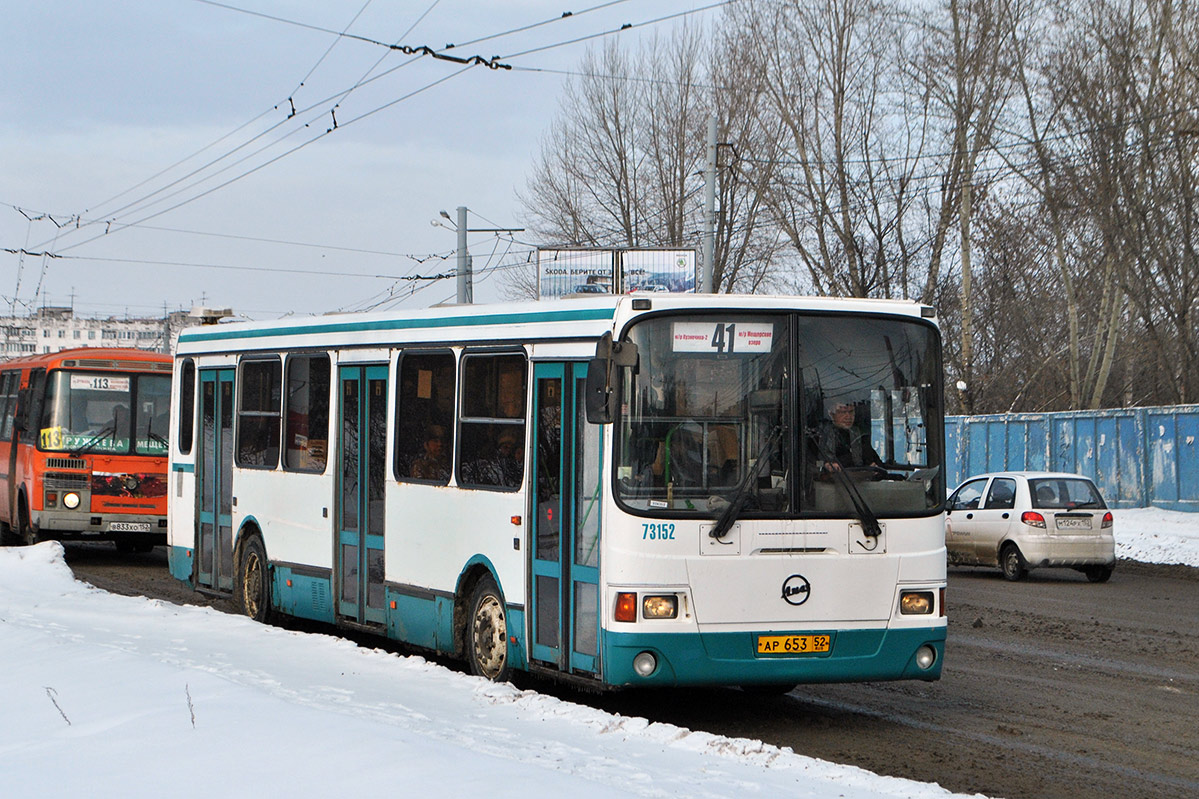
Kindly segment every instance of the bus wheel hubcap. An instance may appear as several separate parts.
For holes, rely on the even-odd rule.
[[[497,598],[492,595],[486,595],[479,603],[474,616],[473,637],[475,658],[480,671],[490,679],[494,679],[502,670],[506,657],[506,648],[505,641],[506,627],[502,608]]]

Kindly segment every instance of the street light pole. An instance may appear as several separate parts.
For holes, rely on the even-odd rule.
[[[497,233],[512,233],[523,232],[524,228],[480,228],[472,229],[468,228],[467,216],[468,208],[460,205],[457,209],[457,221],[456,225],[457,241],[457,264],[456,268],[457,288],[457,303],[462,304],[473,304],[473,274],[471,257],[468,252],[467,234],[484,232]],[[445,219],[452,221],[450,216],[444,209],[438,213]],[[443,226],[434,219],[432,225]]]
[[[467,208],[460,205],[457,209],[457,299],[458,304],[473,304],[473,287],[469,256],[467,249]]]

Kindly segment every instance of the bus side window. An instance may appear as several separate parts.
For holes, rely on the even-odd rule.
[[[186,359],[181,369],[180,412],[178,435],[178,446],[180,454],[190,454],[192,447],[195,422],[194,416],[195,388],[195,365],[193,360]]]
[[[239,407],[237,434],[237,464],[243,466],[272,469],[278,467],[280,451],[280,423],[282,390],[281,365],[278,358],[257,360],[247,360],[242,363],[240,386],[241,399]]]
[[[285,413],[285,433],[284,466],[289,470],[323,472],[327,461],[330,391],[330,361],[328,355],[294,356],[287,360],[287,389]]]
[[[396,479],[448,484],[453,446],[454,385],[455,377],[453,354],[448,352],[404,354],[399,359],[395,457],[394,468]]]
[[[9,371],[0,376],[0,440],[8,441],[12,439],[14,415],[16,408],[17,391],[20,378],[20,372]]]
[[[459,468],[459,482],[462,486],[514,489],[523,481],[524,465],[526,379],[527,366],[523,353],[497,355],[466,355],[463,360],[462,403]]]

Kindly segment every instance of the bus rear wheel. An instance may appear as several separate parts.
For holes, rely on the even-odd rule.
[[[502,595],[491,576],[486,576],[476,584],[470,595],[465,636],[466,652],[471,672],[492,681],[500,682],[509,680],[510,670],[507,658],[507,637],[505,607]]]
[[[269,623],[271,618],[271,590],[268,566],[265,549],[259,536],[254,535],[246,540],[238,565],[236,596],[239,608],[248,617],[261,623]]]

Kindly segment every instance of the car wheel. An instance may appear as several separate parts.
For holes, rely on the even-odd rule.
[[[246,616],[261,623],[269,623],[272,615],[271,600],[271,590],[268,563],[262,541],[257,535],[253,535],[246,541],[238,564],[236,596],[239,607]]]
[[[1084,568],[1083,571],[1088,580],[1093,583],[1102,583],[1108,581],[1114,571],[1114,567],[1110,565],[1092,565]]]
[[[1027,575],[1027,567],[1023,557],[1015,543],[1006,543],[1000,553],[1000,566],[1005,579],[1011,581],[1019,581]]]
[[[477,583],[470,595],[465,633],[465,648],[471,672],[492,681],[503,682],[509,679],[510,669],[507,659],[507,639],[505,605],[502,595],[492,578],[487,575]]]

